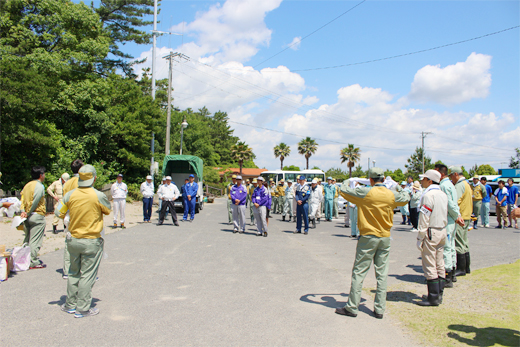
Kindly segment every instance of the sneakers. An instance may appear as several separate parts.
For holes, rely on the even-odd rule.
[[[124,229],[126,228],[124,224],[125,223],[121,223],[121,228]]]
[[[76,313],[76,309],[74,308],[68,308],[67,309],[66,304],[64,304],[60,306],[60,309],[65,312],[69,314],[73,314]]]
[[[99,309],[97,308],[91,308],[87,311],[82,312],[80,311],[75,311],[75,315],[74,318],[82,318],[99,314]]]
[[[485,225],[486,228],[490,228],[490,225],[488,224]]]
[[[412,228],[411,231],[412,232],[416,233],[417,231],[418,233],[418,229],[414,228]]]
[[[64,279],[68,279],[68,275],[62,275],[63,280]]]

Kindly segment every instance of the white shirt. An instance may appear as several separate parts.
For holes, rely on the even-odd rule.
[[[120,183],[116,182],[112,185],[111,190],[111,194],[113,199],[126,199],[128,191],[127,185],[124,182]]]
[[[146,181],[142,183],[140,187],[140,191],[144,198],[152,198],[154,194],[154,186],[153,182],[149,183]]]
[[[180,195],[180,193],[176,185],[172,183],[168,184],[164,184],[160,186],[157,192],[157,195],[158,193],[160,199],[163,199],[167,201],[173,201],[177,199]]]
[[[322,190],[317,186],[314,190],[311,188],[309,189],[310,193],[310,198],[309,196],[308,202],[311,204],[319,204],[323,199]]]

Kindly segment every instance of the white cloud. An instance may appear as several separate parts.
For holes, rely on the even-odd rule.
[[[289,44],[285,47],[288,47],[295,51],[299,49],[301,42],[301,37],[295,37],[290,44]]]
[[[411,86],[410,99],[420,102],[433,102],[445,105],[453,105],[462,103],[475,98],[483,98],[487,97],[491,83],[491,75],[489,72],[491,65],[491,56],[482,54],[472,53],[465,62],[461,62],[441,68],[440,65],[433,66],[429,65],[422,68],[415,75],[414,80]]]

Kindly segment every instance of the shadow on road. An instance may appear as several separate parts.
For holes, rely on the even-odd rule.
[[[401,281],[413,283],[423,284],[426,283],[425,277],[422,275],[415,275],[407,274],[401,275],[391,274],[390,277],[393,277]]]
[[[517,330],[508,329],[491,327],[481,328],[465,325],[449,325],[448,329],[469,334],[475,334],[472,339],[460,336],[458,333],[451,331],[447,334],[449,337],[457,340],[470,346],[493,346],[497,344],[504,346],[516,346],[520,345],[520,332]]]
[[[414,265],[410,264],[405,267],[407,267],[413,269],[415,272],[420,273],[422,274],[423,272],[422,266],[420,265]]]
[[[64,304],[65,304],[67,296],[66,295],[62,295],[59,300],[55,301],[51,301],[47,303],[50,305],[56,305],[60,306]],[[95,307],[97,302],[102,300],[96,298],[92,298],[92,302],[91,306],[94,307]]]
[[[350,235],[340,234],[331,234],[331,236],[339,237],[343,237],[350,238]]]
[[[421,300],[422,298],[417,295],[417,294],[409,292],[403,291],[390,291],[388,292],[387,293],[387,301],[398,302],[402,302],[413,303],[417,300]],[[375,293],[375,289],[373,292]],[[425,290],[426,292],[426,287]]]
[[[347,302],[348,294],[344,293],[340,293],[338,294],[307,294],[300,297],[300,301],[306,302],[308,303],[321,305],[330,308],[335,308],[344,307]],[[364,305],[360,304],[359,307],[359,311],[369,314],[372,314],[372,311]],[[361,303],[365,302],[365,299],[361,298]]]

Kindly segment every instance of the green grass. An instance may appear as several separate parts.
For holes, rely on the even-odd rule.
[[[464,277],[459,277],[453,288],[445,289],[444,293],[443,304],[437,307],[420,307],[412,302],[420,300],[421,296],[427,292],[426,284],[411,283],[405,282],[388,288],[387,303],[389,312],[411,330],[422,343],[433,346],[520,346],[520,259],[512,264],[500,265],[475,271]]]

